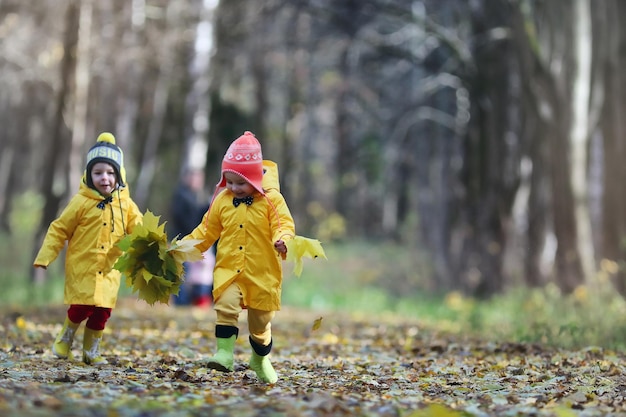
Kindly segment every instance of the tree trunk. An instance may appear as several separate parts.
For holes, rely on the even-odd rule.
[[[552,227],[556,242],[554,280],[566,294],[572,291],[585,281],[579,248],[574,195],[572,184],[571,148],[569,138],[572,116],[569,110],[571,82],[572,51],[566,48],[558,51],[553,50],[555,43],[568,42],[568,37],[572,30],[572,20],[571,5],[558,3],[541,4],[541,9],[525,15],[521,9],[515,9],[513,33],[519,44],[522,81],[524,86],[523,91],[529,101],[529,107],[534,113],[539,132],[545,132],[545,139],[548,143],[548,159],[551,209]],[[556,69],[560,69],[561,73],[553,73]],[[549,60],[557,60],[558,64]]]
[[[12,196],[9,192],[16,179],[11,177],[16,174],[18,170],[14,169],[14,164],[16,152],[17,141],[12,138],[21,137],[17,134],[7,135],[8,139],[0,141],[0,232],[4,232],[11,233],[10,216],[12,201]],[[21,119],[14,128],[16,132],[23,130],[26,123]]]
[[[174,52],[176,48],[178,12],[178,1],[168,3],[166,11],[166,24],[169,29],[163,42],[164,46],[159,65],[159,72],[152,99],[151,117],[140,165],[141,169],[136,184],[134,199],[139,207],[146,207],[157,163],[157,153],[163,130],[163,125],[165,118],[170,86],[174,65]]]
[[[282,138],[280,145],[280,159],[279,163],[280,169],[281,190],[290,205],[296,209],[296,192],[297,184],[291,181],[287,181],[288,178],[294,178],[297,173],[298,168],[295,156],[294,144],[300,134],[302,115],[301,109],[302,95],[299,75],[305,67],[302,53],[298,48],[307,32],[306,26],[302,21],[298,7],[291,12],[284,29],[285,48],[284,55],[293,57],[286,64],[286,74],[283,86],[285,97],[285,102]],[[306,208],[294,210],[294,214]]]
[[[626,119],[622,116],[626,110],[626,86],[623,80],[623,69],[626,65],[626,59],[621,52],[626,48],[626,31],[621,28],[620,13],[626,13],[626,4],[619,0],[602,3],[602,13],[598,18],[597,33],[598,43],[606,47],[606,52],[597,58],[603,63],[605,101],[602,113],[601,124],[603,143],[603,176],[604,184],[602,198],[602,237],[600,253],[602,271],[612,278],[619,293],[626,297],[626,248],[624,244],[626,233],[626,223],[624,215],[626,211],[626,192],[624,191],[623,180],[626,176],[626,169],[624,163],[626,159],[626,147],[624,141],[626,134]]]
[[[72,127],[71,148],[69,159],[68,182],[70,192],[77,192],[79,188],[83,166],[84,157],[83,152],[87,131],[86,126],[87,125],[90,70],[91,31],[92,13],[93,7],[92,0],[82,0],[79,19],[79,29],[77,45],[76,79],[75,83],[74,114]]]
[[[591,65],[592,61],[590,4],[588,0],[576,0],[574,7],[574,47],[573,56],[575,64],[574,75],[572,81],[572,120],[570,129],[571,159],[572,172],[571,179],[574,202],[574,212],[578,237],[577,242],[585,281],[589,281],[595,273],[594,249],[589,204],[588,187],[588,156],[589,140],[591,129],[590,125]]]
[[[250,129],[257,135],[262,142],[269,142],[268,119],[269,110],[268,83],[268,72],[266,68],[267,44],[265,40],[255,36],[252,41],[251,62],[251,73],[254,85],[254,111],[252,119],[252,124]],[[264,33],[260,27],[257,33]],[[264,21],[260,21],[259,24],[263,25]]]
[[[184,130],[185,134],[183,151],[182,168],[190,167],[205,170],[207,161],[208,147],[208,134],[210,127],[210,96],[209,92],[210,80],[210,58],[213,51],[212,42],[207,41],[212,35],[213,30],[212,17],[213,11],[207,4],[201,8],[201,17],[197,25],[195,33],[194,52],[188,68],[188,75],[191,86],[186,98],[185,115],[186,125]]]
[[[143,1],[133,1],[132,7],[126,7],[121,10],[116,9],[115,5],[105,2],[98,2],[99,6],[103,8],[104,18],[110,19],[116,22],[114,31],[108,31],[104,46],[108,54],[120,56],[113,67],[116,77],[103,77],[101,88],[107,102],[116,104],[112,106],[102,106],[99,117],[112,125],[105,130],[112,130],[115,135],[117,144],[124,152],[124,162],[127,167],[127,174],[132,173],[128,168],[129,163],[133,158],[137,143],[138,132],[144,132],[143,124],[138,121],[143,93],[143,86],[148,82],[152,83],[152,78],[148,76],[146,68],[151,66],[152,59],[156,60],[156,55],[149,58],[143,46],[149,42],[145,23],[146,5]],[[134,175],[126,180],[134,185],[136,179]],[[114,17],[123,15],[122,22]],[[105,37],[103,32],[100,36]]]
[[[465,231],[462,251],[456,254],[454,261],[461,276],[461,288],[467,293],[481,297],[489,297],[503,290],[508,280],[504,267],[504,257],[511,226],[512,209],[519,183],[518,171],[520,155],[519,139],[509,133],[519,123],[514,116],[519,105],[519,97],[515,97],[514,78],[516,65],[508,41],[494,41],[487,46],[477,45],[473,51],[474,60],[467,64],[461,77],[468,80],[469,92],[455,91],[451,99],[464,93],[471,98],[469,128],[464,145],[464,164],[461,179],[465,191],[462,202],[461,221],[455,226]],[[507,10],[500,4],[472,12],[473,37],[484,38],[507,17]]]
[[[528,158],[529,182],[528,206],[526,220],[526,255],[524,261],[524,271],[525,283],[531,287],[541,287],[548,282],[549,271],[544,260],[544,254],[547,249],[551,249],[549,243],[549,239],[552,234],[551,227],[549,177],[547,170],[548,162],[548,142],[543,139],[547,136],[544,123],[538,123],[534,105],[537,103],[524,100],[524,113],[526,118],[523,123],[524,127],[523,132],[524,137],[523,141],[528,144],[527,154]],[[553,253],[550,253],[550,259],[553,259]]]
[[[350,211],[351,202],[347,196],[354,196],[353,188],[354,186],[353,175],[357,175],[353,172],[353,162],[355,150],[352,146],[351,130],[348,124],[349,117],[348,105],[350,90],[350,74],[348,60],[349,46],[345,46],[346,50],[342,51],[338,66],[339,78],[339,84],[334,107],[335,119],[334,134],[337,145],[336,154],[336,165],[335,169],[337,174],[336,180],[335,201],[335,206],[339,214],[345,217],[349,216],[353,217],[359,214]]]
[[[55,193],[54,184],[59,178],[66,178],[65,169],[67,165],[67,155],[69,136],[64,130],[64,112],[71,88],[70,84],[76,64],[76,49],[78,38],[80,7],[80,0],[74,0],[69,3],[65,17],[65,34],[63,44],[63,55],[60,67],[60,87],[56,95],[54,120],[51,132],[48,153],[49,157],[45,160],[40,191],[45,200],[45,203],[40,223],[35,236],[32,260],[35,258],[49,225],[57,216],[60,204],[64,195]],[[31,274],[33,280],[41,275]],[[66,183],[65,192],[69,191]]]
[[[578,286],[584,282],[584,274],[579,251],[577,227],[575,212],[574,196],[571,185],[571,168],[567,160],[564,161],[563,154],[565,149],[567,155],[568,146],[567,123],[561,117],[557,117],[554,123],[558,126],[554,126],[549,130],[550,138],[550,161],[551,193],[553,205],[553,223],[557,246],[555,256],[555,279],[560,289],[569,294]]]

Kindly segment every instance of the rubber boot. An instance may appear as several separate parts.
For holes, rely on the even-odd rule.
[[[103,330],[96,330],[85,328],[84,336],[83,341],[83,362],[90,365],[103,365],[108,364],[108,361],[100,355],[99,350],[99,346],[102,340]]]
[[[81,323],[73,323],[70,319],[66,317],[64,324],[61,330],[57,336],[53,344],[52,348],[52,352],[59,358],[66,359],[71,356],[71,349],[75,333]]]
[[[238,333],[238,327],[218,325],[216,327],[217,353],[205,363],[206,367],[223,372],[232,372],[234,369],[234,348]]]
[[[249,364],[250,368],[254,371],[259,379],[263,382],[272,384],[278,381],[278,376],[271,363],[268,356],[271,350],[272,342],[266,347],[255,342],[250,337],[250,343],[253,349],[252,355]]]

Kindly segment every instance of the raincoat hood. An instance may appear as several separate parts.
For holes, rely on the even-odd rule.
[[[267,191],[272,190],[280,191],[279,177],[278,166],[275,162],[268,160],[263,160],[263,179],[262,183],[263,189]]]

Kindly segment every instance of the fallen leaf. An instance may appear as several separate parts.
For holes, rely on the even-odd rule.
[[[318,330],[321,326],[323,318],[324,317],[319,317],[313,322],[312,329],[314,331]]]

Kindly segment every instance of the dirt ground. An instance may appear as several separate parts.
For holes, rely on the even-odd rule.
[[[200,416],[446,416],[531,415],[543,416],[620,415],[626,406],[626,362],[623,354],[594,348],[571,352],[544,348],[540,346],[466,339],[458,335],[445,335],[418,322],[375,313],[360,316],[334,312],[305,311],[287,308],[278,313],[273,323],[274,348],[270,356],[280,378],[276,384],[261,384],[247,365],[250,353],[245,312],[240,319],[240,333],[235,349],[235,372],[222,373],[203,367],[203,361],[212,355],[215,347],[214,326],[215,313],[211,309],[183,308],[163,305],[149,306],[130,298],[121,300],[109,322],[101,350],[110,363],[99,368],[81,363],[82,329],[77,333],[73,347],[74,360],[59,360],[51,354],[50,347],[65,315],[65,306],[2,311],[0,357],[0,415],[5,416]]]

